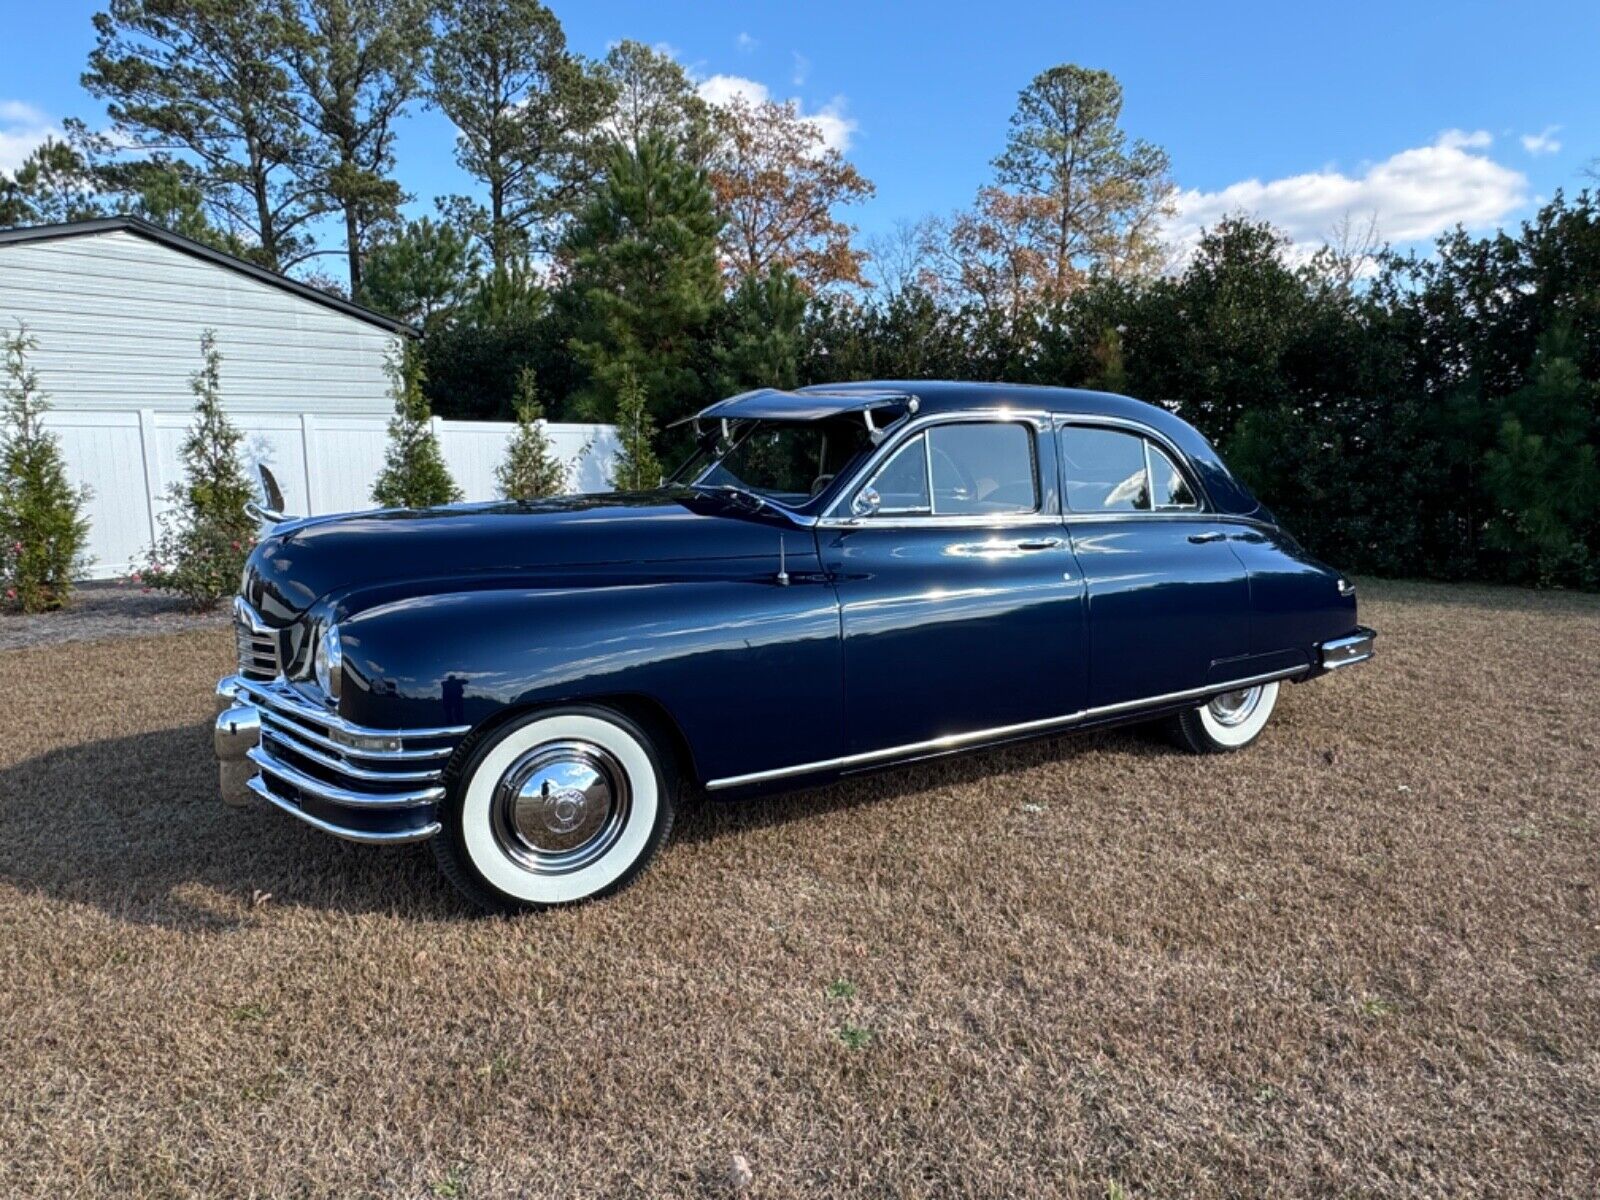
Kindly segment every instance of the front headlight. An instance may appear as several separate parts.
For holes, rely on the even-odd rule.
[[[339,699],[342,676],[342,655],[338,625],[329,625],[321,634],[315,646],[313,664],[316,681],[324,693],[336,703]]]

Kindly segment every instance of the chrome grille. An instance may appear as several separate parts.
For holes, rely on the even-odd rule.
[[[365,809],[417,807],[434,803],[443,797],[443,769],[468,727],[382,730],[353,725],[307,699],[293,684],[282,681],[263,684],[242,680],[239,691],[257,709],[261,723],[261,743],[246,756],[263,774],[256,791],[266,790],[283,799],[301,803],[306,799]]]
[[[260,682],[271,682],[280,674],[277,632],[266,626],[247,602],[238,597],[235,602],[235,632],[239,674],[244,678]]]

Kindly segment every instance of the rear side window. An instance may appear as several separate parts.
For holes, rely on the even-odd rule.
[[[1156,509],[1198,508],[1197,500],[1187,480],[1168,455],[1153,443],[1146,441],[1153,492],[1153,501]]]
[[[1151,506],[1143,439],[1135,434],[1081,426],[1067,426],[1062,429],[1060,443],[1063,455],[1068,508],[1075,512],[1120,511],[1148,511]]]
[[[1039,507],[1032,435],[1026,426],[1015,423],[992,422],[984,423],[938,425],[926,432],[935,515],[982,515],[1030,513]]]
[[[1197,497],[1185,474],[1162,448],[1136,433],[1090,427],[1066,426],[1061,431],[1060,439],[1068,510],[1075,512],[1149,512],[1200,508]]]

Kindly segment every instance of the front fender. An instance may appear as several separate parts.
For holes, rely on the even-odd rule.
[[[841,683],[838,610],[831,585],[804,577],[786,588],[765,577],[736,580],[679,580],[598,586],[526,587],[441,593],[396,600],[349,616],[340,625],[346,673],[340,712],[353,722],[376,727],[479,725],[509,710],[626,696],[640,696],[665,708],[683,734],[702,778],[736,775],[790,761],[815,761],[839,754]]]

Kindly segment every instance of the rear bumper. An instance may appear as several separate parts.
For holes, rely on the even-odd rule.
[[[1332,670],[1366,661],[1374,656],[1377,631],[1364,626],[1358,626],[1355,633],[1323,643],[1319,649],[1319,665],[1324,670]]]
[[[302,695],[294,686],[280,680],[268,684],[230,675],[217,685],[220,712],[214,727],[214,745],[220,766],[220,782],[224,801],[239,805],[257,797],[324,832],[352,841],[383,844],[419,841],[438,833],[437,804],[444,798],[443,769],[469,727],[429,729],[374,729],[351,724]]]

